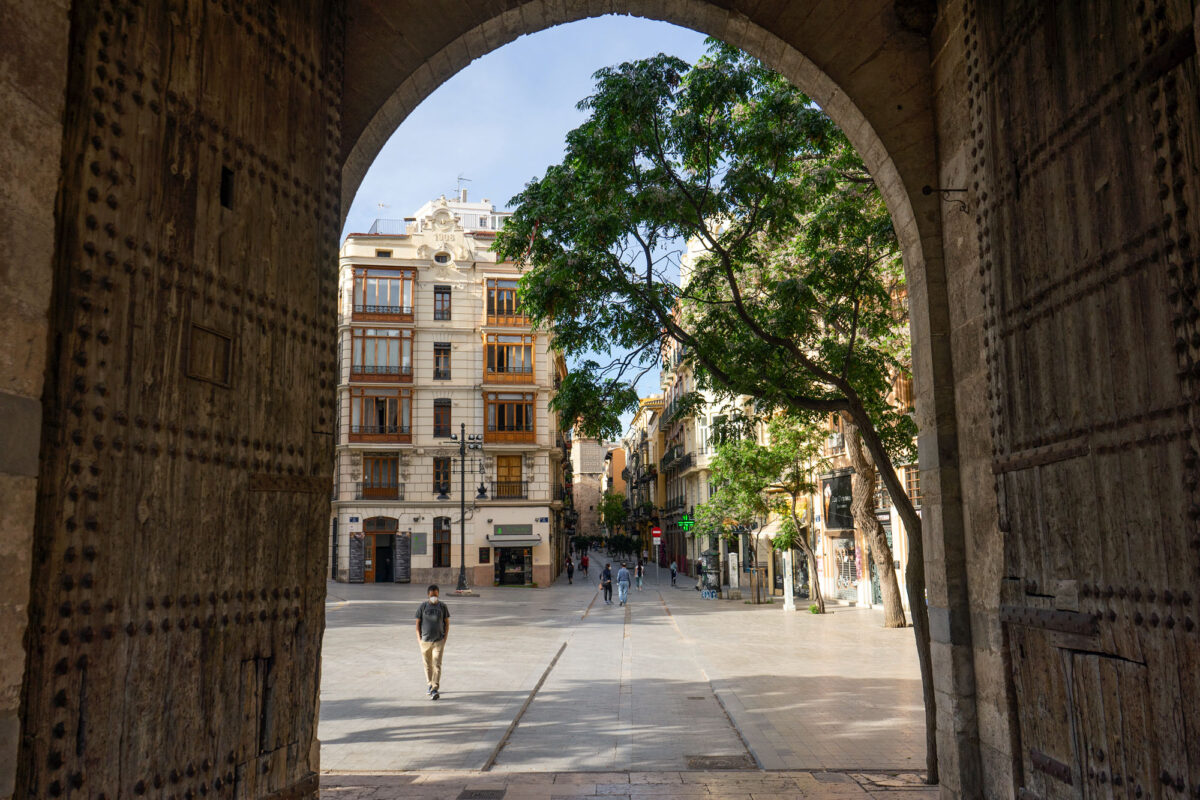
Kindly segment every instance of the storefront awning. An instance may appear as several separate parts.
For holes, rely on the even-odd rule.
[[[492,534],[488,534],[486,538],[491,545],[495,547],[532,547],[541,544],[542,540],[540,536],[499,536]]]

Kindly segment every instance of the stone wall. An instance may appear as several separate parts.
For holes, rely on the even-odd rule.
[[[5,120],[0,130],[0,309],[0,472],[0,799],[12,796],[20,726],[19,715],[21,687],[26,665],[25,644],[42,411],[40,402],[45,367],[54,239],[54,207],[62,144],[62,119],[67,78],[68,2],[50,0],[34,4],[1,0],[0,13],[0,106]]]

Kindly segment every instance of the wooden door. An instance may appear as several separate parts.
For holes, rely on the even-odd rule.
[[[518,498],[523,496],[522,487],[522,463],[523,457],[519,455],[503,455],[496,457],[497,473],[497,498]]]
[[[71,18],[67,89],[62,120],[63,156],[55,223],[56,241],[37,516],[17,773],[14,797],[175,795],[303,798],[317,793],[315,726],[324,607],[337,357],[335,318],[340,189],[341,4],[323,0],[267,6],[181,0],[170,3],[63,3]]]
[[[375,583],[376,555],[376,538],[374,534],[368,533],[364,535],[364,568],[363,572],[364,576],[363,583]]]

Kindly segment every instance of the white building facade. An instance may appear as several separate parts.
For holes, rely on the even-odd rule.
[[[377,220],[368,233],[348,236],[341,250],[339,269],[339,410],[330,552],[333,580],[352,582],[435,582],[447,589],[456,586],[463,566],[468,585],[548,585],[557,574],[564,547],[559,527],[563,495],[561,433],[548,403],[565,369],[548,333],[533,332],[516,299],[517,267],[497,262],[489,248],[506,216],[487,201],[470,203],[464,191],[457,200],[437,199],[404,220]]]

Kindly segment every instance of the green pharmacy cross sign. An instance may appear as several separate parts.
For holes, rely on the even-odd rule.
[[[679,525],[685,532],[690,530],[694,525],[695,521],[691,519],[689,515],[685,513],[678,523]]]

